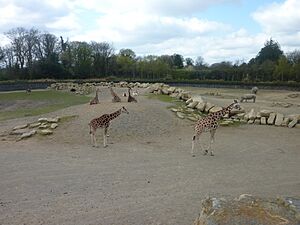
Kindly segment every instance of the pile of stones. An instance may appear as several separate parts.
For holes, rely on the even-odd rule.
[[[150,86],[150,83],[147,83],[131,82],[122,81],[117,83],[111,82],[103,82],[95,83],[97,82],[89,83],[82,83],[82,84],[70,82],[62,83],[54,83],[49,86],[49,89],[68,91],[72,92],[76,94],[85,95],[89,94],[95,91],[97,86],[104,86],[102,87],[108,86],[126,88],[146,88]]]
[[[204,200],[203,200],[200,213],[198,217],[194,222],[195,225],[207,225],[252,224],[268,225],[273,224],[300,224],[300,217],[299,208],[296,208],[300,201],[297,199],[285,198],[261,198],[246,194],[242,194],[237,198],[233,199],[217,198],[208,197]]]
[[[60,117],[56,117],[54,118],[39,118],[38,120],[31,123],[15,126],[9,133],[9,135],[12,135],[17,137],[17,141],[30,137],[36,134],[44,135],[48,135],[53,134],[53,130],[57,128],[60,120]]]
[[[199,96],[191,96],[191,93],[184,90],[180,88],[172,87],[163,83],[156,83],[148,86],[148,92],[156,94],[161,94],[176,98],[180,100],[185,101],[185,106],[177,108],[171,108],[171,111],[175,112],[178,117],[182,119],[186,118],[190,120],[195,121],[199,119],[203,114],[207,114],[212,113],[218,111],[223,108],[210,102],[205,101]],[[233,109],[229,114],[224,116],[224,118],[219,124],[223,126],[227,126],[235,122],[239,122],[251,124],[269,125],[282,126],[291,128],[295,127],[300,128],[300,114],[290,115],[284,115],[280,113],[269,110],[262,110],[256,113],[253,108],[247,113],[243,107],[239,110]]]

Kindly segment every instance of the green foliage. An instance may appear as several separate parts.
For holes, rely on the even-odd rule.
[[[0,113],[0,120],[5,120],[10,119],[27,116],[33,116],[55,111],[62,108],[68,107],[74,105],[86,103],[89,101],[89,98],[85,96],[77,96],[73,94],[64,92],[52,91],[33,91],[28,94],[24,92],[18,92],[0,93],[0,101],[3,105],[7,104],[16,103],[16,107],[14,107],[10,110],[11,109],[2,109]],[[28,106],[19,106],[19,102],[25,102]]]

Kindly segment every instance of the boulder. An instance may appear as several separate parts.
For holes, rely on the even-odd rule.
[[[295,127],[296,128],[300,128],[300,124],[296,124]]]
[[[161,89],[162,94],[167,95],[169,94],[169,92],[167,88],[162,88],[164,89]]]
[[[256,118],[254,121],[254,124],[259,125],[260,125],[260,120],[261,122],[260,118]]]
[[[236,198],[220,198],[208,197],[202,201],[200,212],[198,217],[194,222],[195,225],[224,225],[239,224],[243,225],[250,224],[264,225],[295,224],[293,225],[299,224],[299,214],[297,211],[297,202],[290,201],[289,199],[284,199],[279,197],[275,198],[266,198],[256,197],[248,194],[244,194]]]
[[[217,106],[212,107],[209,111],[209,113],[213,113],[221,110],[224,108]]]
[[[187,100],[190,98],[191,98],[191,96],[190,92],[182,92],[182,94],[181,99],[186,101]]]
[[[298,120],[296,117],[288,124],[289,129],[290,128],[292,128],[297,124]]]
[[[261,117],[261,125],[266,125],[267,124],[267,120],[266,117]]]
[[[281,126],[281,125],[283,121],[283,116],[284,118],[283,114],[279,113],[276,114],[275,126]]]
[[[33,128],[37,127],[41,125],[41,122],[35,122],[37,123],[33,123],[29,125],[29,128]]]
[[[57,123],[52,123],[50,126],[51,129],[54,129],[59,126],[58,125]]]
[[[267,124],[272,125],[273,125],[276,117],[276,113],[270,113],[269,117],[267,121]]]
[[[197,101],[194,101],[192,102],[186,107],[191,108],[193,109],[197,107],[196,106],[198,105],[198,102]]]
[[[203,112],[206,106],[206,102],[201,102],[197,104],[196,109],[197,109],[202,112]]]
[[[181,118],[179,119],[184,119],[185,117],[185,115],[183,113],[179,112],[176,113],[177,117]]]
[[[173,108],[169,109],[173,112],[177,112],[179,110],[175,108]]]
[[[200,102],[204,102],[204,101],[201,96],[194,96],[192,97],[191,97],[193,101],[196,101],[200,103]]]
[[[188,117],[186,118],[192,121],[197,121],[198,119],[192,116],[190,116]]]
[[[194,99],[190,98],[186,101],[186,104],[189,104],[193,102],[193,100]]]
[[[13,135],[23,135],[21,134],[25,133],[29,132],[29,129],[27,128],[22,128],[24,129],[19,129],[11,131],[10,134]]]
[[[177,98],[178,94],[179,93],[174,93],[170,94],[170,97]]]
[[[35,130],[31,130],[27,132],[22,134],[19,139],[22,139],[30,137],[35,134],[36,134],[37,131]]]
[[[175,87],[169,87],[168,90],[169,93],[174,93],[176,89]]]
[[[39,117],[38,122],[47,122],[48,118],[40,118]]]
[[[204,112],[208,113],[210,109],[214,107],[215,105],[209,102],[207,102],[205,107]]]
[[[282,124],[280,125],[283,126],[287,127],[289,123],[290,119],[287,117],[286,116],[283,120]]]
[[[260,113],[261,116],[264,117],[269,117],[270,115],[273,111],[269,110],[261,110]]]
[[[253,124],[254,123],[254,119],[249,119],[248,122],[248,124]]]
[[[27,126],[28,128],[28,124],[22,124],[24,125],[19,125],[14,127],[13,130],[17,130],[26,128]]]
[[[256,116],[256,114],[254,110],[255,109],[251,109],[248,115],[249,115],[249,119],[251,120],[255,120]]]
[[[49,127],[50,125],[46,123],[42,123],[38,128],[40,129],[44,129]]]
[[[242,109],[232,109],[230,112],[230,116],[233,116],[238,114],[245,113],[245,109],[241,108]]]
[[[49,129],[43,129],[42,131],[41,129],[39,133],[43,135],[48,135],[53,134],[53,131]]]

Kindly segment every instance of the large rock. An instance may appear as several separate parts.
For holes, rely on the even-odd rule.
[[[289,129],[290,128],[292,128],[297,124],[298,120],[296,117],[288,124]]]
[[[182,94],[181,99],[186,101],[187,100],[190,98],[191,98],[191,96],[190,92],[182,92]]]
[[[255,109],[251,109],[248,115],[249,115],[249,119],[251,120],[255,120],[256,116],[256,114],[254,110]]]
[[[26,128],[27,126],[28,128],[28,124],[22,124],[24,125],[19,125],[14,127],[13,130],[17,130]]]
[[[50,126],[51,129],[54,129],[58,127],[58,124],[56,123],[52,123]]]
[[[267,122],[269,125],[273,125],[276,117],[276,113],[271,113],[267,121]]]
[[[261,125],[266,125],[267,124],[267,120],[266,117],[261,117]]]
[[[42,129],[44,130],[40,130],[39,133],[43,135],[48,135],[53,134],[53,131],[49,129]]]
[[[209,102],[207,102],[205,107],[204,112],[208,113],[210,109],[214,107],[215,105]]]
[[[37,123],[32,123],[28,126],[31,128],[34,128],[40,126],[41,124],[41,122],[35,122]]]
[[[189,104],[193,102],[193,100],[194,99],[190,98],[186,101],[186,104]]]
[[[209,111],[209,113],[214,113],[223,109],[224,108],[217,106],[212,107]]]
[[[279,113],[276,114],[275,126],[281,126],[281,125],[283,121],[283,116],[284,118],[283,114]]]
[[[169,93],[174,93],[176,89],[175,87],[169,87],[168,90]]]
[[[230,112],[230,116],[234,116],[238,114],[245,113],[245,109],[241,108],[242,109],[232,109]]]
[[[27,128],[22,128],[24,129],[19,129],[11,131],[10,134],[13,135],[22,135],[24,133],[29,132],[29,129]]]
[[[184,119],[185,117],[185,115],[183,113],[179,112],[176,113],[177,117],[181,118],[179,119]]]
[[[264,117],[269,117],[270,115],[273,111],[269,110],[261,110],[260,113],[261,116]]]
[[[36,134],[37,131],[35,130],[30,130],[32,131],[27,131],[29,132],[24,133],[20,136],[19,140],[30,137],[35,134]]]
[[[195,107],[199,104],[198,103],[197,101],[194,101],[192,102],[188,105],[186,106],[189,108],[193,108],[191,109],[197,108]]]
[[[59,117],[55,117],[57,118],[49,118],[48,117],[47,122],[52,123],[58,123],[59,121]]]
[[[200,102],[198,103],[203,102],[204,102],[204,101],[201,96],[194,96],[190,98],[194,101]]]
[[[246,225],[250,224],[265,225],[280,225],[278,224],[295,225],[300,223],[296,209],[296,204],[292,201],[281,198],[261,198],[252,196],[247,194],[244,194],[235,199],[231,198],[215,198],[209,197],[203,200],[198,218],[194,221],[194,225]]]
[[[282,124],[280,125],[286,127],[287,127],[289,123],[290,119],[287,117],[286,116],[283,120]]]
[[[206,102],[202,102],[198,103],[198,105],[196,106],[196,110],[197,109],[202,112],[203,112],[206,106]]]

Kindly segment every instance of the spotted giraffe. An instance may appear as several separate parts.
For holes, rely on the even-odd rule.
[[[123,106],[122,108],[110,114],[105,114],[97,118],[92,119],[89,124],[90,128],[91,142],[93,146],[93,147],[97,147],[96,136],[95,136],[97,128],[102,128],[104,129],[103,138],[104,139],[103,142],[104,147],[107,147],[107,132],[112,120],[119,116],[122,113],[129,113],[125,107]]]
[[[131,95],[130,90],[131,92],[131,88],[128,88],[128,102],[137,102],[137,100],[132,96]]]
[[[110,88],[110,90],[112,97],[113,97],[112,102],[121,102],[121,100],[119,96],[113,91],[112,87],[108,87]]]
[[[199,140],[201,133],[206,132],[210,132],[210,143],[208,149],[204,151],[204,155],[206,155],[211,148],[211,144],[213,144],[215,139],[214,137],[216,130],[219,126],[218,121],[227,114],[231,113],[230,112],[233,108],[238,109],[240,109],[240,106],[237,100],[234,100],[234,102],[228,106],[219,111],[210,114],[204,118],[199,119],[196,123],[195,126],[195,133],[193,137],[192,144],[192,148],[191,153],[194,158],[195,154],[194,156],[194,151],[195,139]],[[214,155],[212,149],[210,153],[212,157]],[[200,145],[200,146],[203,151],[201,144]]]
[[[90,101],[90,105],[97,104],[99,104],[98,92],[100,92],[100,91],[97,87],[96,92],[96,94],[94,98]]]

